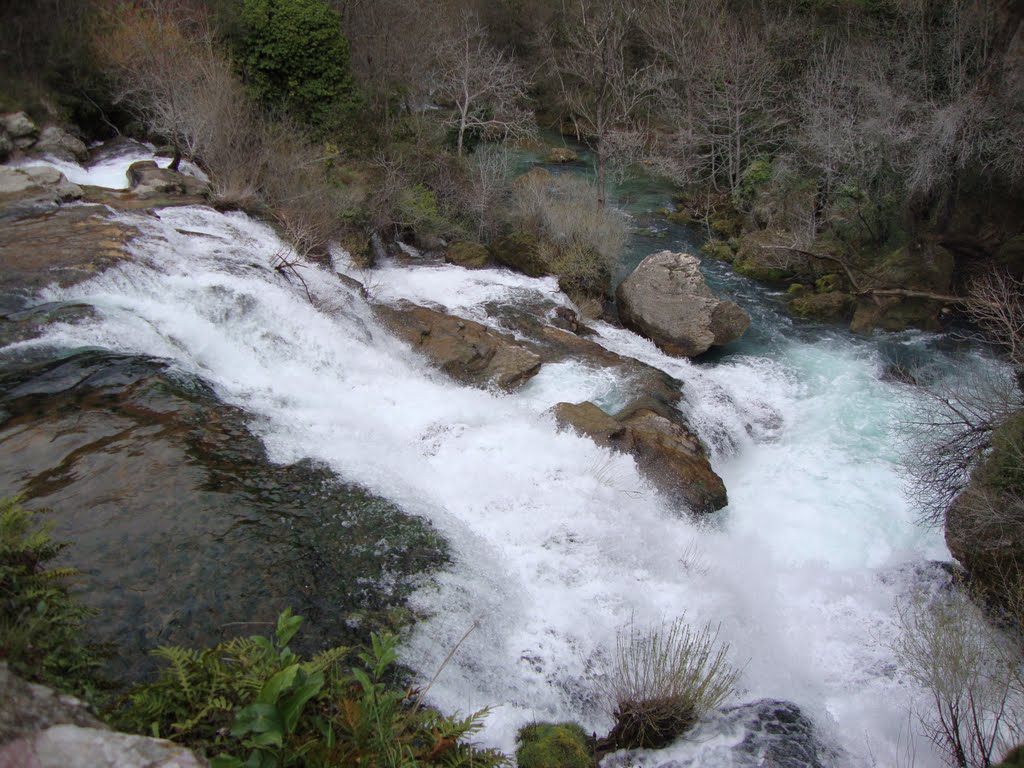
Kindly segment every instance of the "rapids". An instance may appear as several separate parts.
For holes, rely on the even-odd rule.
[[[558,428],[546,409],[558,401],[591,399],[611,411],[628,400],[630,383],[576,364],[549,365],[520,392],[508,395],[454,385],[381,329],[364,299],[333,272],[308,264],[301,271],[314,303],[295,280],[267,268],[274,254],[286,248],[269,227],[240,214],[221,214],[205,208],[181,208],[124,217],[143,234],[130,245],[135,259],[70,289],[47,288],[39,301],[77,301],[95,306],[97,317],[51,327],[44,338],[22,344],[97,348],[166,358],[182,371],[204,378],[224,401],[244,408],[275,462],[311,458],[432,523],[452,545],[453,565],[417,591],[412,603],[422,618],[403,645],[403,660],[430,681],[429,701],[448,711],[494,707],[481,740],[512,752],[517,728],[533,720],[572,719],[599,733],[611,724],[595,694],[595,682],[623,624],[655,622],[685,613],[688,622],[716,624],[742,674],[735,704],[767,697],[792,701],[811,717],[841,766],[895,765],[912,748],[918,768],[941,764],[931,746],[908,729],[907,708],[921,694],[898,670],[888,644],[895,631],[893,602],[916,585],[945,578],[933,561],[949,559],[940,532],[917,527],[900,485],[898,423],[916,392],[881,375],[894,360],[919,359],[938,375],[957,366],[984,364],[938,337],[910,332],[879,343],[829,327],[796,326],[781,313],[770,292],[722,272],[711,279],[752,313],[755,327],[748,338],[701,364],[670,358],[628,331],[597,323],[600,344],[659,367],[683,381],[687,414],[712,451],[714,467],[726,481],[731,505],[701,522],[668,505],[637,472],[632,460]],[[541,296],[565,303],[553,279],[533,279],[498,270],[467,271],[453,266],[384,264],[372,273],[369,289],[376,301],[429,301],[485,323],[481,303]],[[731,719],[712,715],[698,740],[634,758],[633,764],[734,765],[729,747],[744,736]],[[339,253],[337,270],[353,272]]]

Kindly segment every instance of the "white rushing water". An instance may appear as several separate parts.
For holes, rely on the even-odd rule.
[[[896,670],[888,644],[894,630],[893,601],[929,574],[913,565],[948,557],[939,534],[915,527],[897,476],[896,420],[912,391],[880,380],[882,364],[874,346],[837,333],[812,342],[781,340],[770,358],[753,350],[708,367],[672,359],[629,332],[599,325],[601,343],[650,363],[683,380],[691,417],[713,449],[715,466],[728,487],[731,506],[701,526],[667,505],[637,472],[632,460],[558,428],[546,411],[555,401],[592,399],[611,409],[629,399],[629,384],[574,363],[549,366],[517,395],[502,395],[454,385],[381,330],[361,298],[329,272],[311,266],[301,271],[318,306],[311,306],[302,289],[266,266],[283,246],[270,229],[243,216],[185,207],[130,219],[143,235],[131,245],[137,259],[68,290],[49,289],[43,299],[86,301],[98,308],[99,319],[53,328],[42,342],[72,347],[90,345],[164,357],[209,381],[225,401],[247,408],[273,459],[285,463],[309,456],[434,523],[453,545],[454,565],[413,597],[425,617],[404,645],[404,659],[429,678],[470,627],[475,627],[431,689],[431,701],[450,712],[494,705],[483,739],[511,752],[517,727],[538,719],[575,719],[599,733],[611,724],[595,702],[592,675],[613,647],[617,628],[685,615],[691,623],[717,622],[742,672],[736,703],[770,697],[795,701],[840,750],[843,766],[892,765],[907,743],[906,710],[915,692]],[[479,303],[529,295],[558,296],[554,283],[491,270],[470,272],[451,266],[384,267],[373,274],[377,299],[431,301],[480,320]],[[721,734],[639,759],[652,765],[670,759],[701,766],[729,765],[726,747],[740,735]],[[926,743],[916,744],[918,768],[940,764]]]

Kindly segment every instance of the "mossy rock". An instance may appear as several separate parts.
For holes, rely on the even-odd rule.
[[[549,274],[547,262],[543,257],[538,238],[528,233],[521,233],[497,239],[491,246],[490,252],[496,262],[532,277],[540,277]]]
[[[740,260],[738,257],[733,263],[734,269],[737,273],[755,280],[768,283],[784,283],[792,277],[792,271],[766,266],[753,259]]]
[[[578,161],[578,156],[571,148],[564,147],[553,147],[545,156],[543,162],[550,164],[561,164],[570,163]]]
[[[831,292],[808,295],[793,299],[787,304],[787,308],[791,314],[799,318],[824,322],[839,322],[847,320],[850,316],[854,303],[853,297],[848,294],[840,292]]]
[[[517,741],[516,760],[519,768],[592,768],[594,760],[586,732],[577,723],[541,723],[525,726],[518,732]]]
[[[449,245],[444,259],[449,263],[471,269],[478,269],[486,267],[489,262],[489,254],[487,248],[479,243],[467,241],[456,241]]]
[[[710,257],[727,262],[732,262],[734,258],[734,252],[724,240],[712,239],[704,243],[701,247],[701,252]]]
[[[830,274],[822,277],[815,281],[815,290],[819,293],[829,293],[842,290],[844,287],[844,282],[841,276],[837,274]]]
[[[948,292],[952,280],[955,264],[953,254],[939,245],[922,246],[918,244],[892,249],[877,265],[868,271],[874,278],[873,282],[879,287],[895,287]]]
[[[942,307],[940,303],[926,299],[887,297],[879,299],[863,299],[857,303],[850,328],[854,333],[869,334],[875,329],[896,332],[912,328],[936,331],[941,330],[940,314]]]
[[[734,211],[730,211],[721,213],[710,218],[708,223],[714,233],[724,238],[739,236],[742,231],[742,219],[740,215]]]
[[[791,283],[786,290],[786,295],[791,299],[801,298],[811,292],[811,289],[805,285],[800,283]]]
[[[695,221],[691,213],[684,209],[680,209],[673,212],[668,212],[666,217],[671,223],[683,226],[692,225]]]

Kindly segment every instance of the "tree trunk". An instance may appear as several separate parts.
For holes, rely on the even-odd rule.
[[[172,161],[168,168],[173,171],[178,172],[180,163],[182,159],[182,154],[180,148],[176,143],[173,148],[174,152]]]
[[[597,179],[596,178],[597,194],[597,203],[599,208],[602,209],[606,206],[606,157],[602,146],[599,142],[595,151]]]

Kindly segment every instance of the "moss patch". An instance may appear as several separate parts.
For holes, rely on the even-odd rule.
[[[586,733],[577,723],[540,723],[526,726],[519,731],[517,739],[519,746],[516,752],[516,758],[519,768],[591,768],[594,762]]]
[[[788,303],[787,308],[792,315],[800,318],[825,322],[839,322],[849,318],[853,305],[853,297],[848,294],[836,292],[809,295],[793,299]]]

